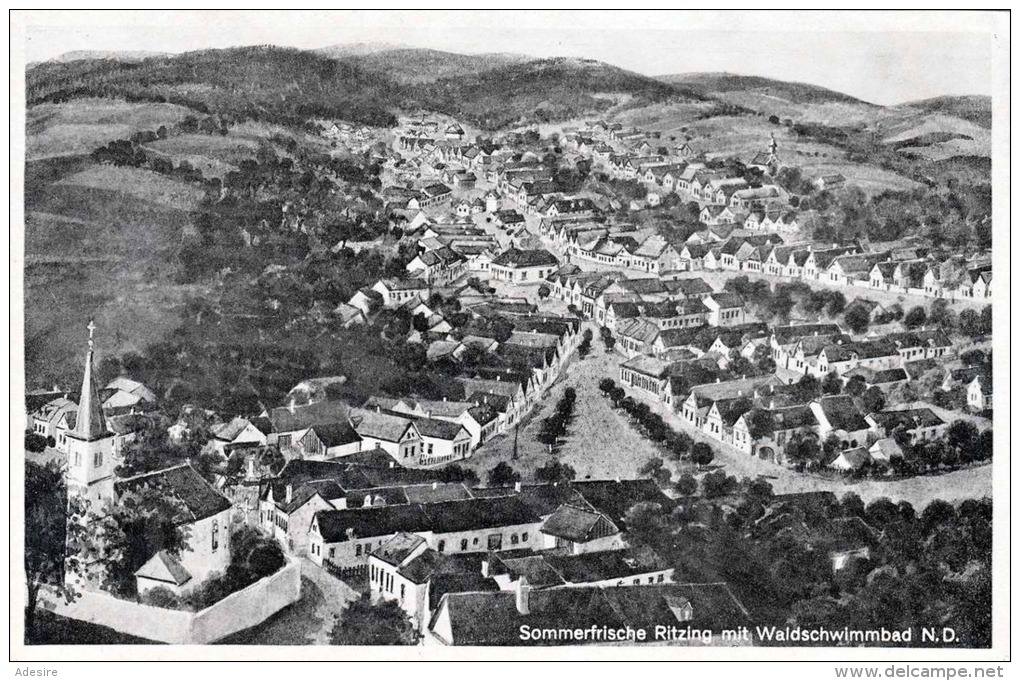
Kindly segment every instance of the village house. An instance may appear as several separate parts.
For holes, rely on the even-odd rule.
[[[889,410],[869,414],[865,417],[872,430],[882,438],[891,437],[895,431],[902,429],[910,438],[911,442],[925,441],[938,438],[945,434],[948,424],[944,421],[929,408],[919,408],[917,409]]]
[[[871,428],[868,422],[854,404],[849,396],[834,396],[822,397],[810,403],[810,407],[819,423],[818,431],[819,437],[822,442],[831,435],[835,435],[840,441],[843,449],[862,447],[867,446],[867,436]]]
[[[557,258],[544,249],[532,250],[524,250],[512,247],[498,255],[492,262],[490,269],[493,279],[519,285],[538,284],[555,271],[559,264]]]
[[[430,294],[430,285],[426,279],[410,278],[412,279],[384,279],[377,282],[372,288],[382,296],[384,306],[388,308],[396,308],[416,298],[422,301],[427,300]]]
[[[537,549],[542,545],[541,518],[517,496],[504,496],[431,503],[376,506],[368,508],[320,511],[314,515],[309,533],[310,559],[321,566],[327,562],[340,569],[367,568],[372,551],[399,533],[416,534],[426,541],[429,547],[440,554],[476,553],[500,550],[504,548]]]
[[[641,355],[637,355],[620,365],[619,376],[621,383],[641,391],[660,401],[666,401],[670,364],[657,358]]]
[[[708,323],[713,326],[730,326],[743,324],[745,320],[744,301],[738,294],[726,292],[714,292],[703,299],[704,306],[708,308]]]
[[[988,374],[981,374],[974,377],[967,387],[967,402],[968,406],[977,411],[982,412],[992,409],[992,377]]]
[[[786,447],[796,433],[817,433],[819,422],[813,410],[807,405],[795,405],[765,411],[768,427],[767,432],[756,439],[752,436],[749,414],[745,414],[738,418],[733,427],[733,445],[747,454],[781,465],[786,462]]]
[[[349,418],[350,424],[361,438],[363,451],[378,448],[384,450],[399,464],[406,467],[415,467],[421,464],[424,449],[421,435],[412,419],[385,411],[376,405],[376,409],[351,409]]]

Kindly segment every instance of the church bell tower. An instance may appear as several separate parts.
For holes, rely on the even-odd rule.
[[[68,455],[66,474],[69,493],[83,494],[92,502],[111,500],[113,496],[115,434],[110,431],[102,407],[94,377],[94,334],[96,326],[91,319],[88,325],[89,339],[83,378],[74,424],[67,437]]]

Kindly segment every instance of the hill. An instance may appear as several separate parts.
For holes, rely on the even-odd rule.
[[[89,97],[113,97],[135,102],[164,102],[186,106],[200,112],[225,116],[235,120],[250,119],[301,125],[310,118],[340,118],[367,124],[388,125],[394,121],[392,110],[400,86],[378,73],[369,73],[350,63],[301,50],[263,46],[192,52],[174,56],[149,58],[136,63],[92,59],[63,63],[46,63],[27,71],[27,101],[29,105]]]
[[[409,88],[405,101],[417,108],[429,108],[465,119],[485,129],[494,129],[573,118],[582,115],[604,112],[615,105],[627,102],[648,103],[677,98],[702,99],[697,93],[595,60],[564,58],[553,58],[506,65],[471,75],[443,79]]]
[[[504,53],[470,54],[460,54],[428,49],[387,49],[345,58],[350,62],[368,71],[381,73],[399,83],[404,84],[430,82],[446,78],[454,78],[472,75],[504,66],[531,61],[531,57],[524,55]]]
[[[690,73],[660,76],[657,78],[664,82],[685,87],[700,92],[705,95],[743,91],[756,91],[762,94],[799,103],[816,103],[835,102],[857,104],[868,104],[861,100],[848,95],[819,86],[805,83],[783,81],[762,77],[741,75],[726,73]]]
[[[928,113],[936,113],[951,116],[969,121],[987,129],[991,129],[992,119],[992,102],[991,97],[982,95],[972,95],[970,96],[944,96],[904,103],[894,108],[901,109],[906,108],[919,110]]]
[[[325,57],[337,59],[368,55],[380,52],[398,50],[413,49],[410,45],[381,42],[361,42],[357,43],[352,43],[338,44],[317,49],[312,52]]]

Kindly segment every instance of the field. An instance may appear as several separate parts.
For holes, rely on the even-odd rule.
[[[99,329],[100,356],[140,350],[178,326],[175,311],[189,297],[202,292],[176,284],[177,254],[183,228],[191,222],[191,213],[201,195],[195,186],[175,181],[146,170],[95,165],[80,156],[30,162],[26,168],[25,225],[25,328],[26,374],[34,385],[72,385],[78,378],[83,360],[85,325],[94,316]]]
[[[26,157],[28,161],[54,157],[87,154],[112,140],[126,138],[140,130],[154,130],[160,126],[176,123],[194,112],[184,107],[169,104],[137,103],[103,99],[81,99],[69,103],[36,105],[28,109],[26,121],[27,134]]]
[[[190,134],[174,135],[167,138],[146,144],[145,149],[171,159],[176,165],[185,160],[208,177],[220,177],[235,169],[242,159],[251,158],[258,147],[258,142],[252,139],[231,134],[226,136],[201,134]]]

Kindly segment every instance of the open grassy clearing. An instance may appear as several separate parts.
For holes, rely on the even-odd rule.
[[[140,130],[155,130],[161,125],[170,125],[196,113],[187,108],[170,104],[148,103],[131,103],[119,100],[95,99],[80,99],[72,102],[55,104],[41,104],[30,107],[27,112],[26,126],[27,130],[26,158],[30,161],[58,156],[87,154],[112,140],[126,138]]]

